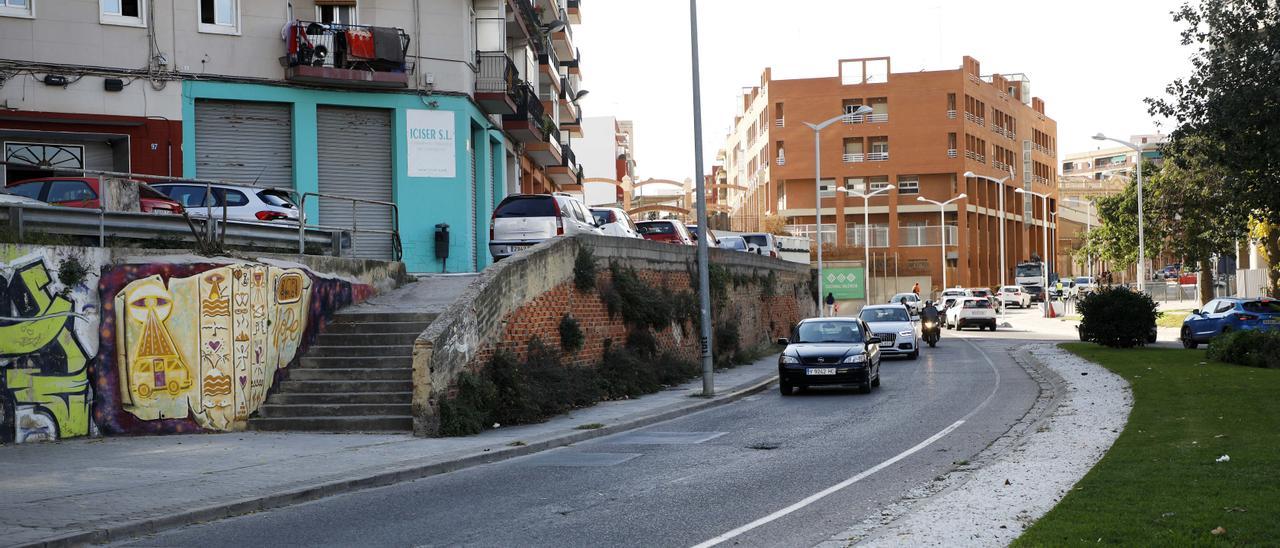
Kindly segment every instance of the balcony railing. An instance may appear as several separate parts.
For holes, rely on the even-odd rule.
[[[953,120],[957,118],[957,111],[953,109],[946,111],[946,115],[948,119]]]
[[[478,74],[476,84],[476,91],[480,93],[513,93],[519,81],[519,72],[513,61],[503,52],[477,52]]]
[[[784,117],[780,117],[775,120],[775,125],[780,128],[785,127],[785,119]]]
[[[781,154],[780,153],[776,160],[776,164],[779,166],[785,166],[786,163],[785,156]]]
[[[843,123],[849,124],[866,123],[883,123],[889,120],[889,113],[871,113],[873,114],[860,115],[846,114],[842,119]]]
[[[899,226],[899,245],[906,247],[938,246],[942,245],[939,240],[941,232],[938,225],[931,226]],[[946,225],[945,230],[946,246],[957,246],[957,225]]]
[[[947,157],[953,159],[957,157],[957,149],[953,148],[951,148],[947,150]]]
[[[1002,162],[998,160],[992,160],[991,165],[1002,172],[1008,172],[1011,170],[1011,166]]]
[[[867,161],[885,161],[889,160],[889,153],[887,150],[882,152],[871,152],[866,155]]]
[[[286,54],[283,60],[287,67],[285,79],[311,83],[366,87],[407,87],[408,81],[407,73],[413,69],[407,61],[407,53],[410,39],[407,33],[399,28],[312,22],[308,21],[293,21],[286,29]]]
[[[874,113],[867,116],[868,121],[872,123],[883,123],[889,120],[889,113]]]
[[[865,161],[865,155],[862,153],[847,153],[843,155],[843,161],[846,163],[859,163]]]
[[[868,231],[862,226],[850,226],[846,227],[846,240],[850,247],[864,247],[867,232],[870,232],[871,243],[870,248],[885,248],[889,247],[889,230],[887,226],[883,225],[871,225]]]
[[[966,111],[965,115],[965,119],[970,122],[980,126],[984,126],[985,122],[984,118],[980,117]]]
[[[977,153],[973,151],[968,151],[968,149],[965,153],[966,158],[980,162],[985,164],[985,156]]]

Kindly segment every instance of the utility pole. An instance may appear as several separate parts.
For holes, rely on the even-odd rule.
[[[690,0],[690,20],[692,67],[692,87],[694,126],[695,180],[697,217],[702,236],[698,238],[697,253],[701,333],[700,339],[703,380],[703,397],[715,396],[714,379],[714,364],[711,345],[712,335],[710,294],[708,241],[710,232],[707,220],[702,133],[700,77],[697,17],[697,0]]]

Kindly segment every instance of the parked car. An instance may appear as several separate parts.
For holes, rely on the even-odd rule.
[[[963,295],[951,295],[942,298],[938,307],[940,312],[945,313],[946,310],[953,306],[959,301],[967,297]]]
[[[729,250],[745,252],[749,250],[745,239],[739,236],[728,236],[720,238],[720,248]]]
[[[779,386],[782,396],[790,396],[795,387],[806,388],[810,386],[859,385],[863,393],[870,393],[872,388],[880,385],[881,340],[872,334],[868,324],[857,318],[813,318],[800,321],[793,330],[791,338],[779,339],[778,344],[786,346],[779,359]]]
[[[1256,299],[1230,298],[1219,298],[1206,303],[1202,309],[1193,311],[1184,320],[1180,335],[1180,339],[1184,347],[1193,349],[1217,336],[1233,331],[1246,330],[1272,331],[1280,330],[1280,301],[1268,298]]]
[[[597,225],[604,235],[628,238],[641,238],[635,224],[623,210],[618,208],[590,208],[591,213]]]
[[[768,233],[750,233],[741,235],[748,245],[749,251],[758,254],[778,258],[780,253],[778,240],[775,235]]]
[[[1058,283],[1051,285],[1049,291],[1049,297],[1052,299],[1069,299],[1076,296],[1076,289],[1074,279],[1065,279]]]
[[[998,314],[1000,313],[1003,305],[1002,301],[996,298],[996,296],[994,292],[987,288],[970,288],[968,291],[970,296],[989,299]]]
[[[5,189],[0,189],[0,205],[26,205],[47,206],[48,204],[37,199],[7,192]]]
[[[695,239],[689,232],[683,222],[674,220],[653,220],[651,221],[643,221],[636,223],[638,231],[644,239],[681,245],[695,245]]]
[[[1029,295],[1032,303],[1038,302],[1043,303],[1045,300],[1045,296],[1043,287],[1036,285],[1027,285],[1022,287]]]
[[[700,226],[696,225],[686,225],[686,227],[696,243],[701,236]],[[720,241],[713,230],[708,230],[710,238],[707,245],[712,248],[717,248],[721,246]]]
[[[977,327],[981,330],[986,329],[994,332],[997,327],[996,312],[991,299],[976,297],[967,297],[962,299],[954,306],[948,309],[946,313],[947,328],[961,330],[967,327]]]
[[[867,324],[874,337],[881,339],[880,350],[885,355],[904,355],[913,360],[918,358],[921,344],[917,326],[904,306],[897,304],[885,304],[864,306],[858,317]]]
[[[12,182],[5,188],[8,193],[33,199],[56,206],[97,209],[101,207],[99,179],[95,177],[50,177]],[[183,214],[183,206],[144,183],[138,182],[139,210],[144,213],[161,214]]]
[[[193,182],[163,182],[150,185],[155,189],[181,204],[191,217],[205,217],[211,213],[214,219],[223,219],[224,204],[226,219],[238,221],[279,221],[297,223],[299,218],[299,210],[289,192],[275,189],[266,189],[244,185],[214,184],[209,185]]]
[[[914,315],[918,315],[923,308],[924,304],[918,295],[913,292],[895,294],[888,302],[893,303],[900,304],[907,308]]]
[[[508,195],[498,206],[492,214],[489,249],[495,260],[499,260],[553,237],[564,235],[589,234],[600,234],[593,217],[579,200],[565,195],[537,194]]]
[[[1031,296],[1023,287],[1015,285],[1010,286],[1004,286],[1000,288],[999,299],[1005,306],[1016,306],[1021,309],[1029,308],[1031,301]]]
[[[1074,281],[1077,292],[1077,297],[1082,297],[1085,295],[1094,291],[1096,287],[1096,283],[1093,277],[1084,276],[1082,277],[1076,277]]]

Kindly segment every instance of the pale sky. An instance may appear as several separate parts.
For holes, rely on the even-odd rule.
[[[699,7],[705,166],[707,172],[731,125],[741,88],[757,85],[763,68],[772,67],[775,78],[835,76],[838,58],[891,56],[894,72],[959,68],[964,54],[980,60],[984,73],[1026,73],[1034,95],[1046,100],[1046,114],[1058,122],[1059,156],[1100,147],[1089,137],[1100,131],[1120,139],[1157,130],[1141,99],[1161,95],[1169,81],[1189,74],[1191,49],[1179,46],[1179,25],[1168,15],[1182,0],[1078,0],[1070,3],[1029,0],[970,2],[954,0],[868,2],[853,0],[700,0]],[[694,173],[688,0],[650,0],[643,2],[596,0],[583,3],[583,24],[574,28],[576,44],[582,53],[585,116],[611,115],[635,121],[638,176],[682,180]]]

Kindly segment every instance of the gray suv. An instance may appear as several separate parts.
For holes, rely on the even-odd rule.
[[[495,260],[500,260],[555,236],[582,234],[601,234],[594,217],[583,203],[570,195],[552,194],[524,194],[507,196],[494,211],[491,222],[489,250]]]

